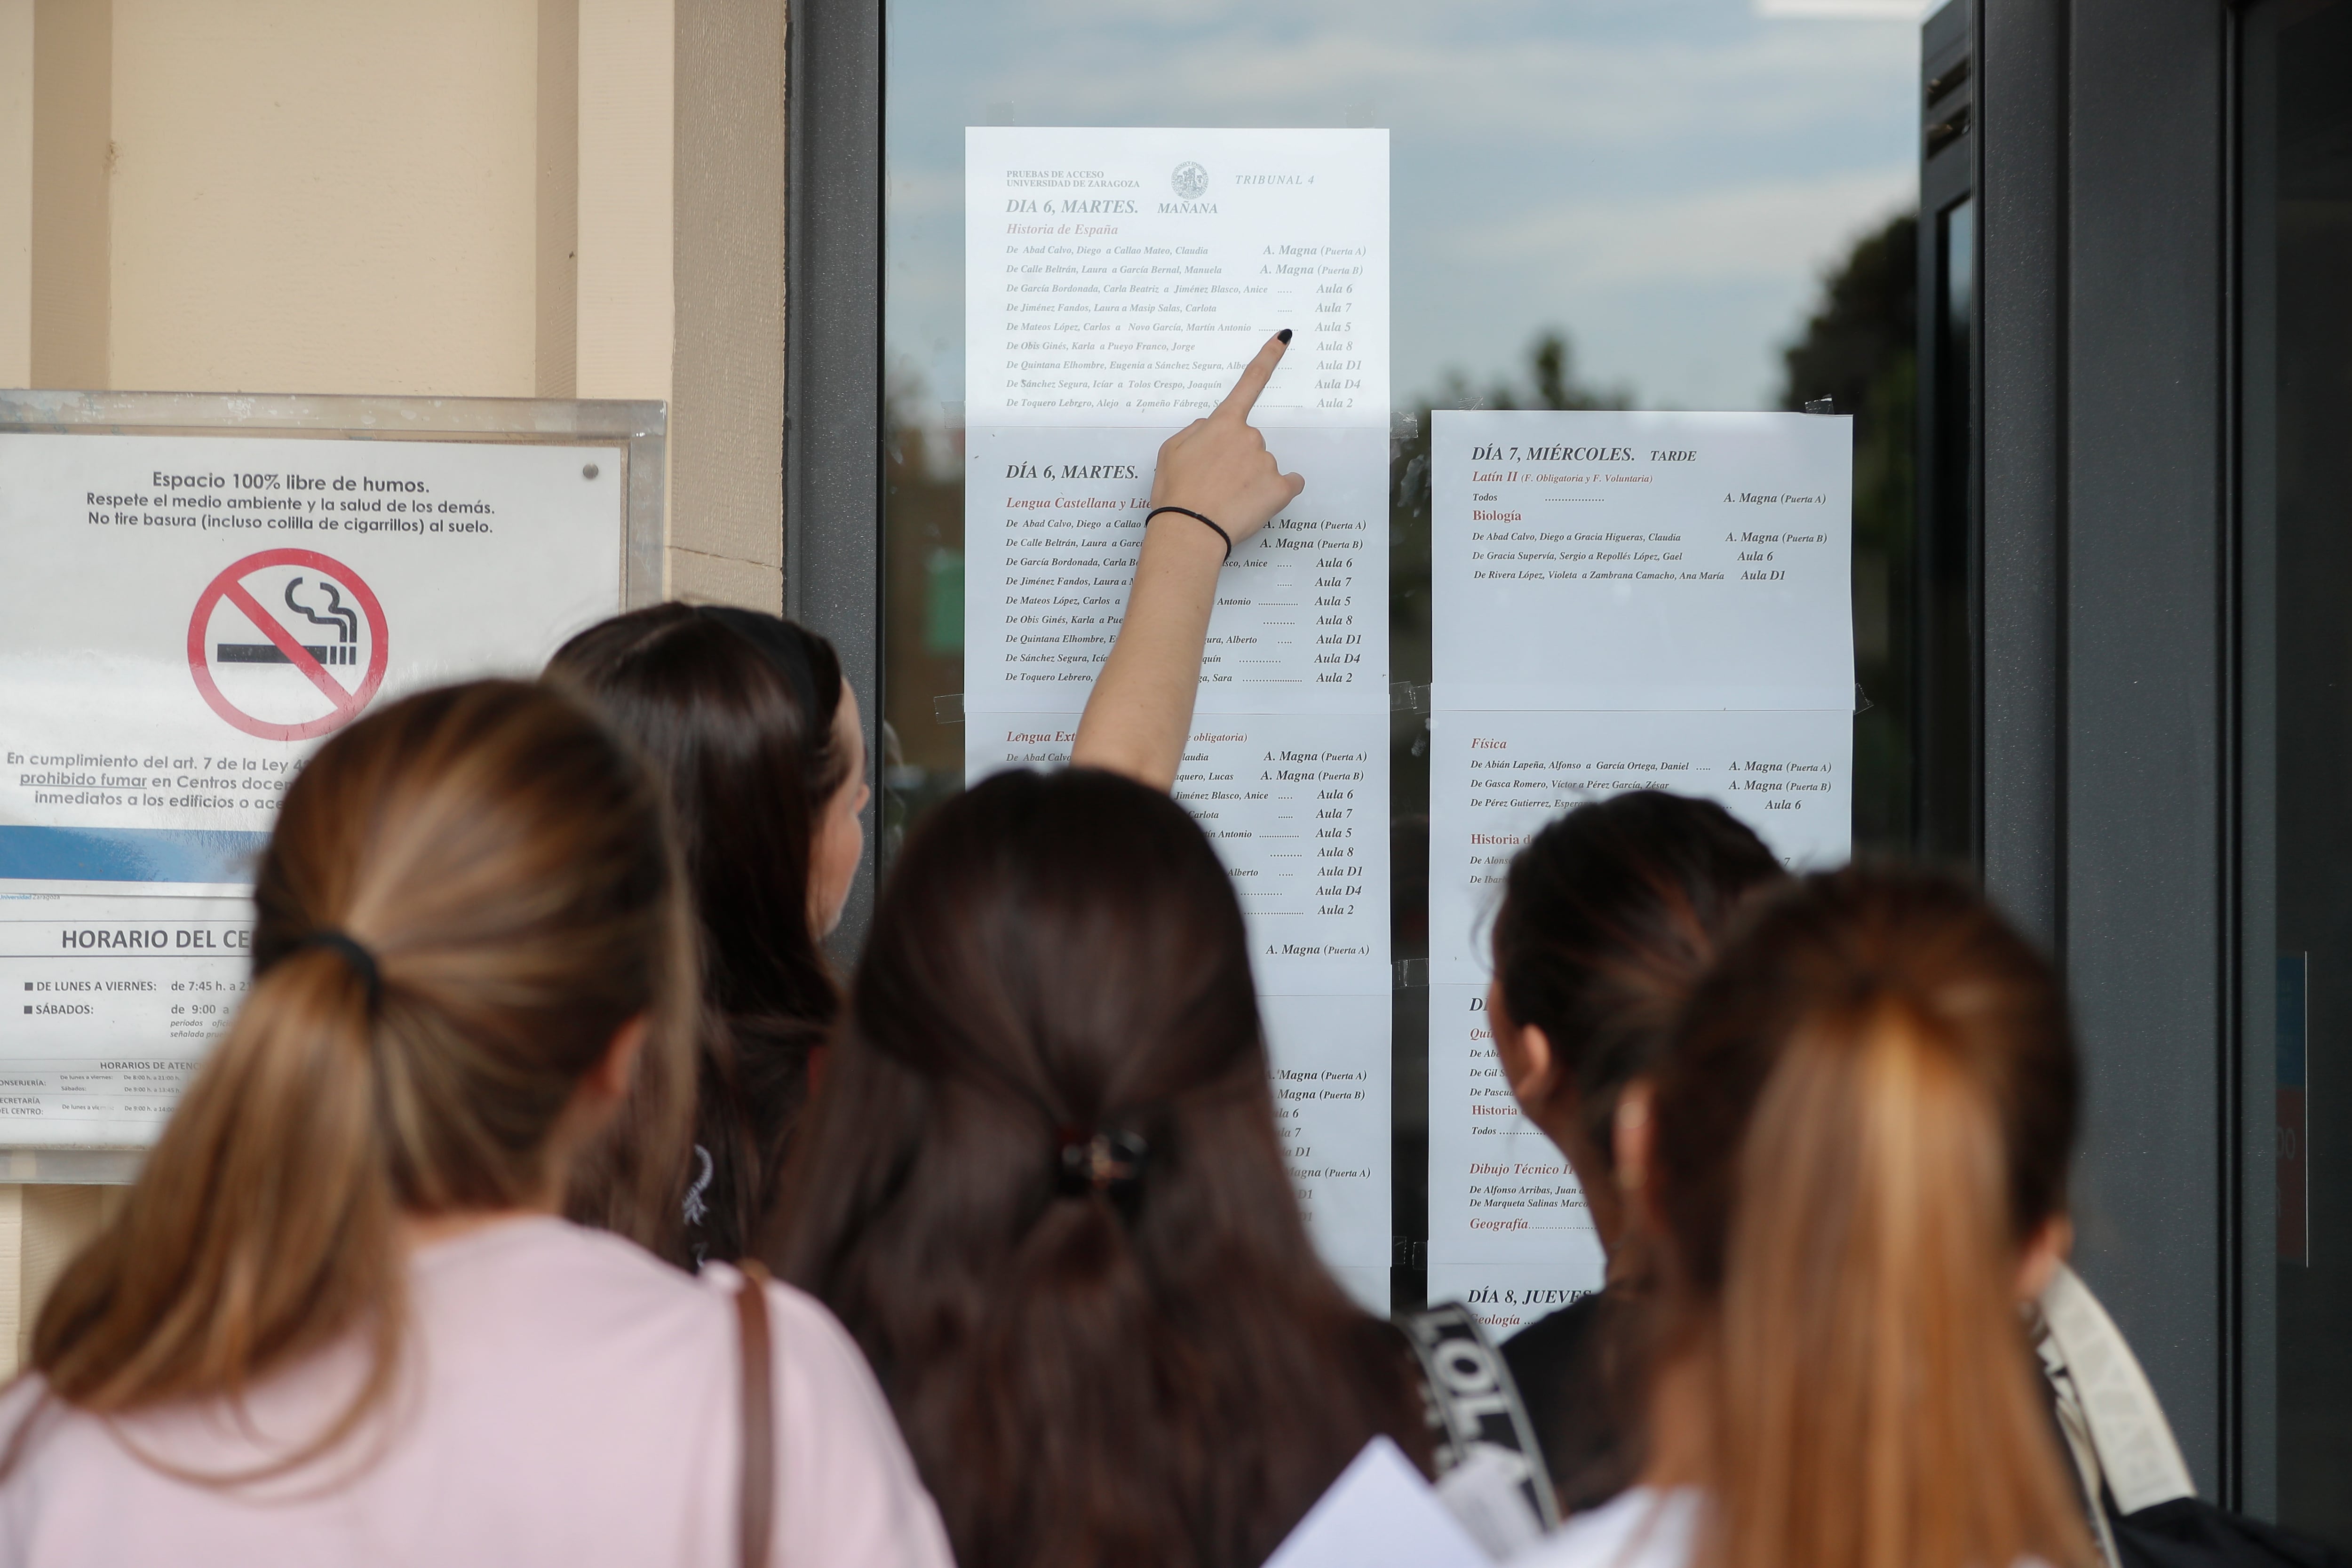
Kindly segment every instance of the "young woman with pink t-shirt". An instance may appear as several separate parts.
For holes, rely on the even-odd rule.
[[[658,786],[633,751],[575,701],[546,687],[489,681],[415,695],[361,720],[326,743],[289,789],[257,879],[254,980],[236,1016],[175,1112],[117,1220],[74,1261],[40,1313],[27,1373],[0,1394],[0,1564],[620,1564],[947,1565],[945,1535],[861,1356],[826,1310],[799,1292],[716,1267],[690,1279],[635,1246],[668,1215],[689,1151],[695,977],[677,858]],[[584,1184],[619,1236],[575,1227],[558,1215]]]

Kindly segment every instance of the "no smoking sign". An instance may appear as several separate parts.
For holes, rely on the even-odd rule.
[[[215,713],[245,733],[268,740],[299,741],[329,734],[359,715],[381,687],[388,663],[388,626],[380,602],[365,582],[348,566],[318,552],[289,548],[247,555],[223,571],[199,594],[189,626],[186,654],[194,684]]]

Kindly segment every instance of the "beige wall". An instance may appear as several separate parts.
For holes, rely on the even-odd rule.
[[[106,1220],[120,1209],[127,1188],[51,1185],[0,1185],[0,1280],[15,1288],[0,1288],[0,1363],[11,1376],[29,1349],[34,1314],[72,1258]]]
[[[33,167],[32,132],[34,66],[33,45],[34,0],[0,0],[0,385],[24,385],[30,381],[30,286]]]
[[[761,521],[781,516],[784,255],[784,16],[782,8],[719,0],[677,0],[676,79],[683,113],[677,117],[675,296],[697,307],[677,313],[674,335],[673,504],[680,515],[702,521],[690,539],[677,539],[670,558],[673,588],[714,597],[781,603],[782,532]]]
[[[662,399],[671,404],[667,585],[674,595],[776,608],[782,605],[783,0],[0,0],[0,386]],[[43,1292],[119,1193],[0,1184],[0,1376],[7,1375]]]
[[[547,399],[577,396],[577,312],[580,106],[579,91],[580,31],[577,0],[538,0],[536,165],[535,395]]]
[[[113,0],[110,384],[114,388],[530,396],[534,390],[537,0],[402,0],[395,6],[327,0]]]
[[[675,110],[673,9],[667,0],[578,0],[579,58],[578,306],[577,396],[668,396],[674,323],[672,210]],[[649,225],[644,216],[658,210],[666,221]]]
[[[0,0],[0,385],[646,398],[672,403],[670,577],[674,592],[780,605],[784,0]]]
[[[95,389],[107,385],[109,176],[111,89],[111,9],[105,0],[34,0],[33,189],[28,295],[31,379],[38,385]]]

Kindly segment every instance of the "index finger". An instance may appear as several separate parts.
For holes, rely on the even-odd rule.
[[[1237,419],[1245,420],[1286,353],[1288,343],[1287,331],[1270,338],[1242,372],[1234,388],[1214,412],[1219,415],[1229,415]]]

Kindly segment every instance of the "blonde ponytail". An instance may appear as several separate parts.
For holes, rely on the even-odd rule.
[[[554,1132],[575,1087],[632,1016],[652,1024],[629,1110],[597,1157],[600,1210],[649,1241],[683,1164],[690,1091],[691,969],[674,857],[655,786],[630,753],[572,701],[538,686],[487,682],[421,694],[370,716],[328,742],[289,791],[257,884],[256,974],[244,1004],[176,1110],[118,1217],[69,1267],[39,1315],[30,1359],[54,1397],[91,1413],[121,1414],[181,1400],[238,1399],[265,1376],[357,1331],[366,1339],[368,1373],[348,1405],[320,1431],[262,1468],[209,1479],[246,1480],[285,1472],[342,1443],[379,1407],[396,1376],[405,1311],[398,1216],[514,1208],[555,1196]],[[331,931],[362,949],[354,954],[314,940]]]
[[[2075,1093],[2073,1051],[2055,978],[1970,892],[1925,876],[1850,872],[1810,879],[1763,912],[1695,1000],[1656,1098],[1659,1203],[1668,1217],[1671,1289],[1712,1378],[1709,1568],[2006,1568],[2029,1559],[2066,1566],[2094,1561],[2077,1496],[2061,1464],[2014,1294],[2024,1241],[2058,1210]]]
[[[184,1397],[241,1394],[257,1372],[321,1348],[372,1310],[373,1373],[351,1408],[319,1441],[330,1447],[382,1395],[400,1328],[400,1273],[394,1240],[394,1206],[370,1067],[370,1031],[360,983],[332,952],[303,950],[258,977],[231,1026],[175,1111],[121,1216],[65,1273],[36,1325],[31,1358],[58,1396],[84,1409],[109,1413]]]

